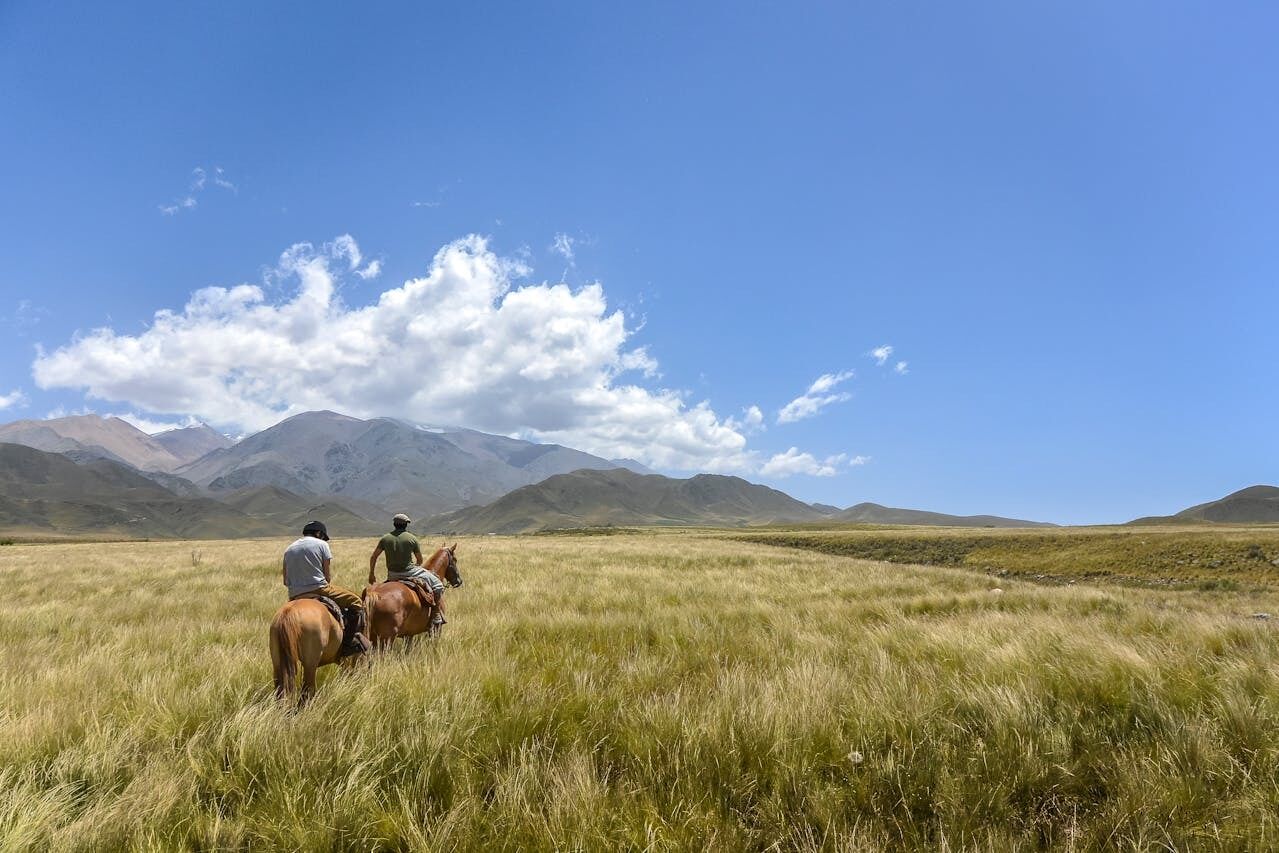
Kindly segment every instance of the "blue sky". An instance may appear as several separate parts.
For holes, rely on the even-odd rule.
[[[960,513],[987,512],[1072,523],[1108,522],[1175,510],[1253,483],[1279,481],[1275,270],[1279,267],[1279,112],[1274,95],[1279,11],[1269,4],[1050,3],[664,4],[132,4],[128,6],[0,4],[0,225],[7,245],[0,271],[0,420],[91,410],[174,424],[192,415],[233,433],[315,406],[471,426],[643,459],[663,471],[722,470],[842,507],[862,500]]]

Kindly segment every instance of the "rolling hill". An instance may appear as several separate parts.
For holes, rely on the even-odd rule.
[[[1174,524],[1219,523],[1236,524],[1279,523],[1279,487],[1267,485],[1255,485],[1237,491],[1217,500],[1190,507],[1170,516],[1153,516],[1136,519],[1130,524]]]
[[[62,455],[15,444],[0,444],[0,529],[6,533],[91,534],[130,537],[178,537],[223,538],[278,534],[277,526],[248,516],[232,507],[209,498],[182,498],[128,467],[105,458],[78,463]]]
[[[386,514],[375,510],[366,516],[340,500],[301,496],[275,486],[260,486],[237,491],[219,497],[220,501],[249,516],[276,524],[284,532],[299,532],[306,522],[315,519],[323,521],[332,536],[378,535],[390,529],[390,521]]]
[[[830,515],[829,520],[859,523],[940,526],[1013,528],[1028,527],[1055,527],[1052,523],[1030,521],[987,515],[960,516],[917,510],[887,507],[874,503],[864,502]]]
[[[540,530],[617,525],[688,525],[737,526],[778,522],[815,521],[825,518],[825,514],[779,491],[735,477],[703,474],[687,479],[675,479],[657,475],[640,475],[626,469],[584,470],[553,476],[539,483],[515,490],[485,506],[471,507],[428,519],[422,526],[426,531],[470,533],[520,533]]]

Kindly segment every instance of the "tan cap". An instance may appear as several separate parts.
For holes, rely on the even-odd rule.
[[[398,513],[392,519],[394,524],[410,524],[412,521],[408,515],[403,513]]]

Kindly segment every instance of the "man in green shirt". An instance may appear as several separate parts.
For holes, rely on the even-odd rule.
[[[432,572],[423,567],[423,558],[418,539],[406,529],[412,520],[405,514],[399,513],[393,517],[393,531],[382,536],[370,558],[369,583],[375,583],[375,572],[378,558],[385,553],[387,569],[387,580],[416,580],[432,591],[436,604],[430,620],[435,624],[443,624],[447,621],[443,615],[443,597],[444,585]]]

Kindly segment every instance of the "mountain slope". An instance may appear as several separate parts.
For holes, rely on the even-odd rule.
[[[80,415],[44,420],[26,420],[0,425],[0,442],[19,444],[54,453],[73,453],[79,458],[102,458],[124,463],[139,469],[171,472],[184,462],[156,439],[119,418],[104,418],[97,415]]]
[[[548,529],[614,525],[692,525],[735,526],[776,522],[818,520],[824,517],[819,511],[778,491],[734,477],[702,474],[683,481],[658,475],[641,475],[625,469],[583,470],[553,476],[538,484],[522,487],[485,506],[467,508],[426,520],[424,531],[517,533]]]
[[[1156,516],[1137,519],[1131,524],[1154,523],[1232,523],[1236,524],[1259,523],[1279,523],[1279,487],[1267,485],[1255,485],[1237,491],[1217,500],[1190,507],[1171,516]]]
[[[262,486],[277,486],[298,495],[329,495],[366,502],[391,512],[402,511],[421,517],[469,505],[486,503],[518,487],[537,482],[552,475],[586,467],[614,468],[609,461],[556,445],[543,445],[466,430],[449,431],[425,430],[392,418],[362,420],[331,412],[308,412],[287,419],[228,448],[218,449],[175,472],[218,494]]]
[[[878,504],[865,502],[828,516],[829,520],[856,523],[868,523],[912,525],[1009,528],[1026,527],[1055,527],[1050,523],[1021,520],[988,515],[960,516],[917,510],[886,507]]]
[[[220,538],[276,534],[275,526],[251,518],[229,506],[207,498],[183,498],[171,492],[125,465],[104,458],[79,464],[62,455],[15,444],[0,444],[0,530],[65,534],[106,534],[135,537],[181,537]]]
[[[347,536],[377,535],[389,529],[390,519],[366,518],[340,500],[301,496],[275,486],[262,486],[233,492],[219,497],[220,501],[249,516],[276,524],[282,531],[298,533],[306,522],[314,519],[324,521],[332,537]]]
[[[153,439],[176,457],[181,464],[188,464],[215,450],[229,448],[235,441],[203,424],[170,430],[153,435]]]

